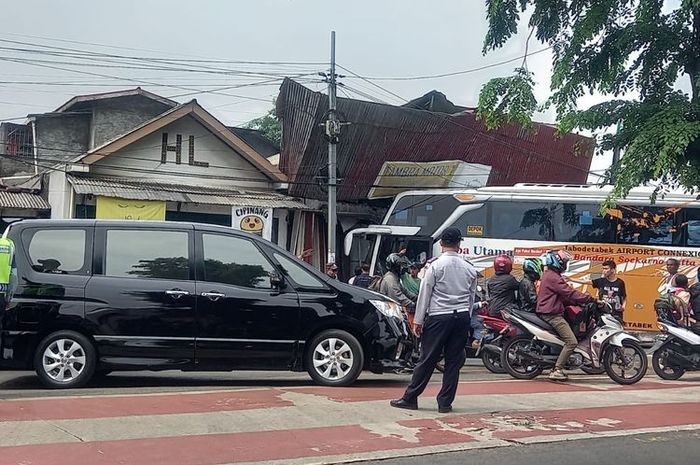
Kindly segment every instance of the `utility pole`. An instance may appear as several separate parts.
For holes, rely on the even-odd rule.
[[[335,263],[336,259],[336,225],[337,221],[336,202],[336,192],[337,186],[336,171],[336,147],[340,131],[340,127],[336,113],[336,93],[337,79],[335,67],[335,31],[331,31],[331,46],[330,75],[328,79],[328,89],[329,101],[328,118],[326,122],[326,133],[328,140],[328,235],[327,243],[328,245],[328,263]]]

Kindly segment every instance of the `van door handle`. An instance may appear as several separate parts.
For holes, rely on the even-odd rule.
[[[167,290],[166,289],[165,294],[173,298],[174,299],[178,299],[184,296],[186,296],[190,294],[190,292],[184,290],[178,289],[170,289],[172,290]]]
[[[203,292],[200,296],[205,297],[212,301],[216,301],[220,299],[221,298],[225,297],[225,294],[217,292]]]

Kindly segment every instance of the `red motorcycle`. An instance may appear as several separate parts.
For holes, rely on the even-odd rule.
[[[511,325],[500,315],[494,316],[489,315],[486,309],[482,309],[482,313],[478,316],[482,321],[486,329],[484,336],[481,341],[481,345],[477,353],[481,352],[481,358],[484,365],[488,370],[494,373],[506,373],[505,369],[501,366],[501,356],[502,350],[510,339],[520,334],[520,329]]]

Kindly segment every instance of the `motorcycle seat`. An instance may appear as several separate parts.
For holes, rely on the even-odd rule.
[[[556,330],[547,322],[539,317],[534,313],[524,311],[520,310],[511,310],[512,314],[537,326],[543,329],[550,331],[556,332]]]

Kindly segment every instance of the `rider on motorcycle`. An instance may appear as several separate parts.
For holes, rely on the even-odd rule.
[[[383,277],[380,287],[380,293],[394,300],[406,308],[412,314],[415,310],[415,303],[403,292],[400,279],[405,261],[398,253],[391,253],[386,260],[386,269],[388,270]]]
[[[506,255],[499,255],[494,260],[493,267],[496,274],[486,281],[489,300],[489,315],[498,317],[503,309],[511,308],[517,304],[517,293],[519,286],[518,281],[510,274],[513,267],[513,263],[510,257]]]
[[[564,317],[565,307],[569,305],[581,305],[597,301],[591,295],[582,293],[569,286],[561,275],[566,270],[571,257],[569,253],[563,250],[548,251],[545,257],[545,264],[547,268],[542,275],[537,302],[537,314],[554,328],[565,343],[552,371],[549,376],[550,379],[558,381],[566,381],[568,378],[563,369],[578,343],[577,339],[570,326]]]
[[[524,277],[520,282],[518,291],[520,298],[521,309],[528,312],[535,312],[537,307],[537,286],[543,272],[543,264],[540,258],[529,258],[524,260],[523,267]]]

